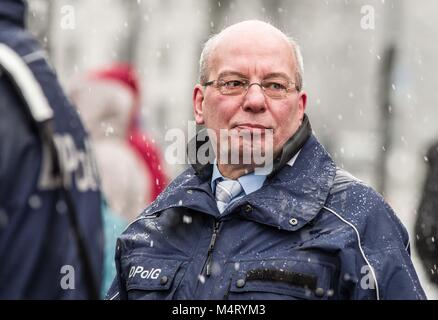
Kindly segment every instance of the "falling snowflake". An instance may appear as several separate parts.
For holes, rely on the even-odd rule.
[[[184,215],[183,218],[183,223],[187,224],[191,224],[192,222],[192,217],[190,216]]]
[[[56,204],[56,210],[59,214],[63,214],[67,212],[67,206],[65,202],[61,200],[59,200]]]
[[[36,195],[32,195],[29,199],[28,201],[29,205],[32,209],[37,209],[41,207],[42,203],[42,202],[40,197]]]

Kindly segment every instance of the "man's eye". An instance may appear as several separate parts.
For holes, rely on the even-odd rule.
[[[265,88],[273,90],[286,90],[287,88],[287,86],[286,85],[279,82],[268,82],[264,84]]]
[[[244,86],[246,84],[242,81],[238,80],[229,80],[224,82],[224,86],[227,88],[239,88]]]

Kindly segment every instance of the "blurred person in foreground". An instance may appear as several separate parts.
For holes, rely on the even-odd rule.
[[[101,282],[103,257],[103,239],[101,215],[101,201],[97,173],[88,138],[76,111],[67,100],[54,73],[47,62],[45,53],[34,38],[24,28],[26,7],[24,2],[19,0],[2,0],[0,7],[0,262],[0,299],[98,299]]]
[[[408,234],[393,211],[378,193],[337,166],[312,132],[309,120],[305,113],[307,96],[303,88],[303,64],[299,47],[279,30],[262,21],[246,21],[228,27],[205,43],[200,62],[200,83],[194,87],[193,100],[196,123],[206,127],[209,140],[205,141],[205,132],[201,130],[188,147],[197,146],[197,156],[191,167],[175,179],[169,186],[118,239],[116,254],[117,277],[107,295],[108,299],[377,299],[425,299],[424,293],[410,258]],[[205,162],[203,150],[212,150],[214,156]]]
[[[73,80],[69,90],[69,95],[78,111],[91,138],[94,152],[96,157],[103,194],[108,205],[104,207],[105,253],[105,267],[103,291],[106,293],[115,275],[114,257],[115,243],[117,238],[129,223],[133,221],[145,207],[151,203],[167,184],[167,178],[162,167],[161,154],[153,141],[140,127],[140,109],[141,101],[139,80],[133,67],[126,63],[114,63],[104,67],[89,71]]]
[[[434,143],[429,149],[426,157],[428,166],[427,168],[426,177],[418,210],[418,214],[415,226],[415,233],[416,235],[415,242],[417,250],[429,279],[436,286],[438,286],[438,206],[438,143]]]

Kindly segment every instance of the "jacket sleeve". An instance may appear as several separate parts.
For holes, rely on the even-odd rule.
[[[364,247],[364,251],[367,261],[365,261],[361,253],[357,251],[344,255],[343,264],[341,271],[341,294],[340,299],[357,300],[422,300],[427,298],[420,284],[408,252],[406,249],[391,247],[393,248],[383,248],[377,251],[371,252]]]
[[[351,189],[357,194],[362,195],[361,202],[351,201],[352,205],[346,208],[346,212],[357,212],[354,217],[349,216],[351,227],[355,229],[355,239],[342,258],[341,271],[341,295],[344,299],[367,300],[419,300],[427,298],[420,283],[410,256],[409,247],[409,236],[407,231],[392,209],[386,202],[383,197],[369,187],[362,187],[358,184],[355,189]]]
[[[407,250],[398,248],[389,248],[368,256],[370,263],[373,267],[376,278],[375,286],[376,284],[379,290],[374,292],[379,294],[379,299],[384,300],[422,300],[427,298],[421,286],[409,254]],[[362,272],[361,283],[361,289],[367,289],[365,277],[371,273],[366,270],[366,272]]]
[[[382,300],[421,300],[426,298],[410,256],[410,245],[408,232],[391,207],[386,203],[382,197],[378,196],[373,207],[373,214],[368,215],[363,241],[363,249],[368,261],[367,268],[362,266],[360,273],[360,282],[359,284],[362,294],[370,295],[370,288],[366,284],[367,277],[372,276],[374,280],[374,295]]]
[[[420,257],[427,274],[432,282],[438,284],[438,272],[437,268],[438,262],[438,182],[438,144],[436,144],[430,148],[427,155],[429,165],[424,186],[415,227],[416,239],[416,248]]]

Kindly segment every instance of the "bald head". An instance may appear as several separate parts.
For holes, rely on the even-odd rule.
[[[282,38],[287,42],[287,37],[278,29],[268,23],[262,21],[256,20],[249,20],[234,24],[228,27],[223,30],[218,34],[219,38],[226,39],[227,37],[231,37],[236,34],[239,35],[244,36],[248,35],[257,34],[260,36],[267,35],[276,36]]]
[[[299,48],[294,40],[286,36],[283,32],[271,25],[265,22],[256,20],[248,20],[232,25],[226,28],[219,33],[213,36],[205,43],[200,59],[200,69],[199,80],[201,84],[209,81],[211,66],[216,54],[220,54],[222,47],[230,43],[237,43],[243,46],[247,43],[252,45],[257,44],[268,47],[270,43],[282,43],[285,51],[290,51],[295,66],[295,80],[298,88],[301,90],[303,82],[303,59]]]

